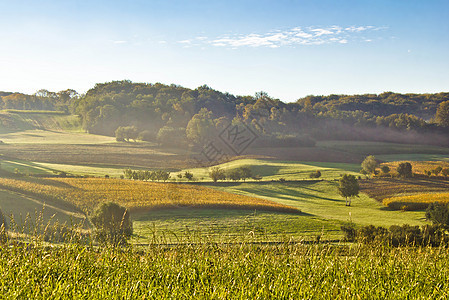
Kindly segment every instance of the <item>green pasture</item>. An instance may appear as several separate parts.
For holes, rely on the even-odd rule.
[[[197,240],[223,242],[248,241],[279,241],[292,239],[296,241],[315,239],[318,235],[327,240],[341,238],[340,222],[324,220],[304,213],[295,214],[240,210],[179,208],[177,209],[156,211],[144,213],[136,213],[132,215],[135,236],[132,241],[136,243],[174,243],[187,240],[192,238]]]
[[[278,180],[282,178],[288,181],[301,180],[310,180],[309,174],[318,170],[320,171],[322,175],[319,179],[332,180],[338,178],[344,173],[349,173],[357,176],[362,174],[358,173],[360,169],[360,165],[356,164],[340,163],[312,162],[276,161],[278,160],[260,159],[241,159],[214,166],[226,170],[236,169],[240,167],[249,167],[251,170],[253,175],[258,175],[262,176],[262,181]],[[173,173],[171,177],[177,178],[176,174],[183,174],[187,171],[191,172],[196,180],[203,181],[212,181],[209,176],[209,172],[210,168],[193,168]],[[253,181],[252,179],[248,179],[249,181]]]
[[[79,116],[57,111],[37,111],[5,110],[0,112],[0,133],[4,134],[8,133],[24,131],[37,129],[41,130],[58,131],[83,132],[81,120]]]
[[[367,225],[386,226],[407,224],[414,225],[422,225],[427,224],[423,211],[409,211],[405,212],[389,210],[376,200],[370,198],[365,194],[361,193],[359,198],[354,198],[350,207],[345,206],[345,199],[338,194],[337,187],[337,182],[327,181],[313,182],[303,183],[299,182],[291,183],[281,183],[277,182],[267,183],[237,183],[233,185],[222,186],[210,184],[210,187],[229,192],[244,195],[259,197],[294,207],[298,208],[304,213],[312,217],[339,222],[353,222],[360,225]]]

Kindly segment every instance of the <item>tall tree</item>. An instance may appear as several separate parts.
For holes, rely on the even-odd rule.
[[[413,176],[412,169],[412,165],[408,162],[404,162],[406,163],[401,163],[398,165],[397,172],[399,175],[400,176],[405,178],[409,178]]]
[[[351,203],[351,197],[358,196],[360,188],[358,183],[357,180],[354,175],[344,174],[340,180],[338,190],[341,196],[345,197],[346,200],[345,205],[350,207]]]
[[[436,114],[436,120],[437,122],[440,126],[449,127],[449,101],[446,101],[439,104]]]
[[[375,170],[379,163],[373,155],[370,155],[365,158],[361,165],[362,169],[363,170],[367,173],[365,174],[372,174],[376,171]]]

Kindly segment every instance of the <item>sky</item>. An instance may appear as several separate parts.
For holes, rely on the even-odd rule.
[[[266,91],[270,96],[288,102],[310,95],[381,93],[387,91],[406,93],[449,92],[449,1],[427,0],[352,0],[331,1],[273,0],[173,1],[169,0],[89,1],[44,1],[0,0],[0,91],[33,93],[40,89],[58,91],[71,88],[83,94],[97,83],[126,79],[136,82],[175,84],[194,89],[205,84],[217,90],[238,95],[252,95],[259,91]]]

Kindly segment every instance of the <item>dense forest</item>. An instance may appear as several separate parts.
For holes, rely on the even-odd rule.
[[[381,94],[308,96],[291,103],[286,103],[270,97],[265,92],[259,92],[252,96],[236,96],[215,90],[205,85],[193,90],[176,85],[137,83],[126,80],[99,84],[82,95],[71,89],[55,93],[45,90],[41,90],[32,95],[17,93],[0,92],[0,109],[37,110],[54,110],[81,115],[84,128],[87,132],[115,136],[120,140],[139,139],[158,142],[162,144],[187,143],[192,145],[199,144],[206,139],[215,135],[229,124],[243,124],[251,128],[262,138],[257,142],[270,144],[274,138],[279,143],[290,145],[313,145],[313,140],[328,139],[347,139],[441,144],[448,145],[449,109],[449,93],[425,94],[402,94],[387,92]]]

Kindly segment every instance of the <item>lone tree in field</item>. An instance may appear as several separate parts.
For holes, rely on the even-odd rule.
[[[351,197],[358,196],[360,188],[357,180],[355,176],[354,175],[344,174],[340,180],[338,189],[341,196],[345,197],[346,200],[345,205],[350,207],[351,203]]]
[[[115,245],[125,245],[127,240],[133,233],[132,223],[130,219],[129,213],[126,208],[112,202],[102,204],[96,209],[91,218],[92,223],[95,225],[98,240],[103,243],[109,243]]]
[[[401,163],[398,165],[397,172],[399,175],[400,176],[404,178],[409,178],[413,176],[412,169],[412,165],[408,162],[404,162],[406,163]]]
[[[225,180],[226,178],[225,172],[224,170],[219,168],[220,167],[214,167],[210,169],[209,173],[209,177],[215,182],[216,182],[219,180]]]
[[[361,164],[362,170],[363,170],[367,173],[365,174],[371,174],[375,173],[375,169],[376,169],[379,163],[373,155],[369,155],[371,156],[367,156]]]

